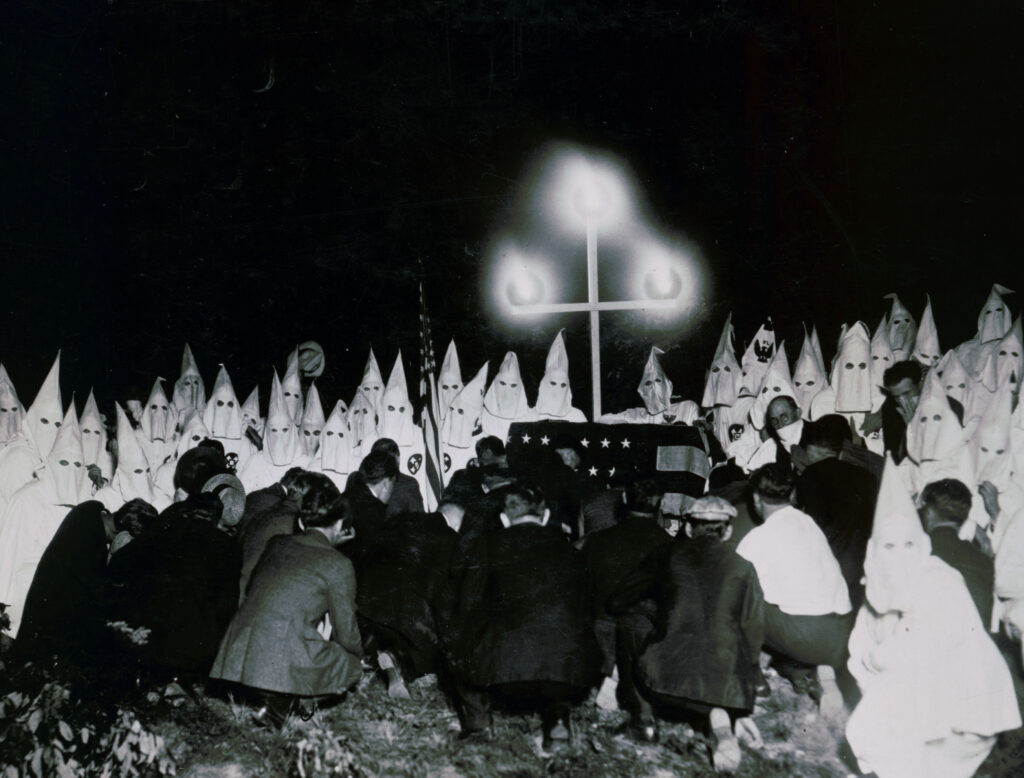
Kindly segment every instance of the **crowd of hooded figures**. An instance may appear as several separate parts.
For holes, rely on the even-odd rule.
[[[3,644],[6,667],[57,660],[100,672],[127,672],[163,687],[200,684],[248,695],[255,722],[267,727],[343,700],[364,673],[382,674],[391,697],[407,697],[409,680],[435,673],[459,719],[462,738],[489,738],[494,708],[539,711],[545,750],[573,739],[572,708],[587,703],[628,712],[622,736],[655,742],[664,717],[684,717],[708,731],[716,770],[736,770],[744,742],[754,749],[762,742],[750,715],[776,673],[812,699],[846,739],[860,771],[881,776],[970,776],[987,759],[999,734],[1020,727],[1021,633],[1024,628],[1024,411],[1017,398],[1024,365],[1021,327],[996,284],[979,312],[975,337],[943,353],[929,302],[918,323],[895,295],[873,334],[863,322],[842,326],[829,369],[813,327],[792,366],[768,319],[737,360],[731,322],[726,320],[699,402],[679,399],[652,348],[638,388],[643,404],[593,421],[606,424],[684,425],[700,429],[708,475],[703,496],[665,495],[657,478],[631,476],[628,467],[603,483],[580,473],[581,437],[562,431],[543,452],[510,464],[505,445],[513,422],[588,421],[572,403],[565,343],[557,334],[531,407],[515,353],[507,353],[489,384],[486,363],[465,383],[453,341],[437,376],[443,493],[427,489],[424,434],[414,417],[401,353],[385,382],[372,350],[353,400],[325,408],[313,379],[323,370],[324,350],[312,341],[295,348],[263,407],[256,389],[241,403],[223,365],[209,394],[188,346],[170,397],[159,379],[144,404],[131,399],[104,414],[91,392],[80,414],[61,400],[58,358],[27,410],[0,365],[0,598],[10,622]]]

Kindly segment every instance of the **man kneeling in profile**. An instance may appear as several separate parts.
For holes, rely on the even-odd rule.
[[[462,727],[462,738],[482,733],[489,727],[492,701],[496,698],[512,705],[541,710],[544,748],[571,738],[570,705],[583,697],[598,677],[599,655],[593,631],[587,581],[581,554],[568,542],[560,528],[548,525],[549,514],[539,493],[530,487],[512,484],[505,493],[501,518],[504,528],[485,532],[461,552],[467,557],[459,567],[466,572],[456,584],[451,623],[454,631],[451,659],[456,683],[455,700]]]
[[[620,692],[631,718],[625,730],[639,740],[656,740],[655,709],[706,721],[717,740],[712,760],[716,770],[729,771],[737,769],[742,756],[733,727],[759,741],[756,729],[747,718],[753,710],[760,676],[758,661],[764,634],[764,601],[755,568],[727,545],[737,510],[723,498],[708,496],[695,501],[684,516],[684,530],[672,544],[653,554],[623,581],[609,605],[617,613],[629,608],[632,601],[653,593],[658,609],[650,634],[619,635],[625,644],[619,656]]]

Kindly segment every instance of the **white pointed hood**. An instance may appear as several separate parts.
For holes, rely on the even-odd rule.
[[[765,425],[765,416],[767,408],[771,401],[781,396],[788,396],[797,402],[797,394],[790,371],[784,341],[777,350],[766,372],[757,396],[750,412],[750,420],[758,430],[763,429]]]
[[[1007,383],[1015,384],[1021,381],[1024,364],[1024,334],[1022,330],[1021,318],[1018,317],[1008,332],[1003,336],[993,354],[995,361],[995,367],[997,386]]]
[[[258,432],[262,431],[262,422],[259,401],[259,390],[256,386],[248,396],[242,405],[240,417],[243,434],[247,427],[253,427]]]
[[[60,351],[55,359],[32,404],[28,409],[23,420],[23,432],[26,438],[35,448],[40,459],[46,459],[55,442],[64,412],[62,404],[59,382]]]
[[[117,466],[113,477],[124,500],[128,501],[137,497],[152,503],[154,498],[150,465],[127,416],[119,404],[115,403],[115,410],[117,417]]]
[[[816,396],[829,385],[823,364],[819,360],[819,354],[815,351],[813,338],[805,332],[803,344],[791,377],[796,399],[800,406],[803,418],[810,418],[811,404]]]
[[[399,446],[409,446],[414,444],[416,437],[416,429],[413,422],[413,410],[409,395],[405,372],[400,350],[399,351],[381,399],[378,428],[380,437],[393,439]]]
[[[485,362],[473,378],[453,400],[441,428],[442,440],[446,445],[464,449],[473,445],[474,435],[480,431],[480,419],[484,403],[484,396],[489,363]]]
[[[730,313],[725,321],[706,380],[701,406],[708,409],[717,406],[731,406],[736,402],[743,377],[741,368],[735,356],[733,341],[734,331]]]
[[[739,396],[746,396],[757,397],[769,364],[775,355],[776,342],[773,322],[770,317],[760,327],[744,353],[741,362],[742,378],[739,392]]]
[[[303,412],[301,379],[300,377],[298,355],[297,351],[293,351],[288,358],[285,374],[281,382],[284,401],[292,417],[296,424],[300,424]]]
[[[203,415],[203,421],[213,437],[217,438],[235,440],[239,439],[242,433],[241,416],[238,399],[225,366],[221,363],[215,383]]]
[[[931,551],[931,543],[921,524],[916,508],[895,463],[887,455],[876,504],[872,533],[868,543],[865,560],[866,598],[878,614],[905,610],[908,603],[908,595],[917,581],[919,568],[927,559]]]
[[[366,441],[372,442],[378,438],[377,426],[375,416],[373,402],[363,389],[359,388],[348,410],[347,417],[348,426],[351,436],[351,444],[354,450]]]
[[[941,380],[944,390],[948,396],[956,400],[966,407],[968,396],[974,384],[974,380],[970,376],[955,350],[950,349],[936,367],[936,372]]]
[[[916,336],[914,349],[911,357],[926,367],[931,367],[938,363],[942,356],[937,330],[932,310],[930,296],[926,296],[926,306],[922,315]]]
[[[197,410],[200,414],[205,410],[206,402],[205,386],[192,352],[187,343],[184,348],[180,376],[176,382],[172,394],[173,404],[178,414],[184,414],[190,410]]]
[[[918,464],[927,461],[942,461],[951,457],[963,443],[963,430],[959,421],[950,406],[938,375],[933,371],[927,375],[922,389],[917,408],[907,427],[906,437],[907,451],[912,460]]]
[[[79,423],[85,465],[98,465],[105,459],[107,451],[107,434],[92,390],[91,389],[82,412]]]
[[[76,505],[89,497],[89,491],[86,470],[82,448],[81,433],[73,402],[67,411],[49,454],[46,459],[46,467],[54,492],[50,495],[56,505]]]
[[[360,460],[353,450],[351,434],[348,427],[347,410],[345,403],[339,400],[326,420],[322,430],[320,446],[316,456],[321,471],[330,471],[343,476],[359,468]]]
[[[168,442],[173,439],[176,416],[161,384],[164,379],[157,377],[143,410],[140,426],[147,440],[152,441]]]
[[[315,384],[311,384],[310,388],[307,394],[303,415],[300,426],[300,433],[303,450],[307,456],[314,456],[322,442],[322,434],[326,421],[320,396]]]
[[[673,384],[666,374],[660,362],[659,355],[665,352],[656,347],[652,347],[650,351],[643,373],[642,378],[637,390],[643,400],[647,412],[652,415],[662,413],[670,407],[673,388]]]
[[[888,335],[889,343],[896,361],[901,361],[909,359],[915,345],[917,330],[916,323],[909,311],[900,300],[897,294],[891,293],[884,297],[892,301],[891,307],[888,318]]]
[[[564,418],[572,409],[572,394],[568,371],[568,358],[563,336],[564,330],[560,330],[551,345],[546,359],[545,372],[539,384],[535,409],[541,416],[553,418]]]
[[[384,380],[374,353],[371,347],[367,362],[364,368],[362,379],[358,389],[362,391],[370,402],[371,409],[375,416],[379,414],[384,385]]]
[[[1007,383],[1000,386],[981,419],[970,440],[970,448],[975,468],[976,482],[989,481],[1003,492],[1009,487],[1013,468],[1012,461],[1011,434],[1012,400],[1013,388],[1011,384]]]
[[[844,327],[841,333],[836,358],[832,369],[831,386],[835,394],[835,412],[844,413],[870,412],[872,408],[871,374],[869,368],[871,361],[870,339],[866,325],[862,322],[857,322],[851,327]]]
[[[211,437],[211,433],[204,421],[203,415],[192,409],[185,417],[181,436],[176,444],[176,455],[179,459],[182,454],[198,445],[203,440]]]
[[[487,390],[484,397],[484,408],[492,415],[501,419],[516,420],[529,416],[529,407],[516,353],[507,352],[499,369]]]
[[[438,377],[438,390],[439,412],[441,419],[443,420],[453,399],[462,389],[464,385],[458,356],[455,343],[453,339],[449,343]]]
[[[0,363],[0,447],[22,432],[25,411],[21,404],[14,386],[4,366]]]
[[[982,343],[998,341],[1009,331],[1013,321],[1009,308],[1003,298],[1004,295],[1012,294],[1013,291],[999,284],[994,284],[984,305],[979,314],[977,323],[978,327],[977,336],[978,341]]]
[[[265,452],[273,464],[279,467],[295,463],[301,452],[301,447],[297,427],[290,408],[285,400],[281,382],[275,369],[273,379],[270,400],[263,439]]]
[[[873,410],[880,408],[885,398],[882,388],[884,384],[884,372],[893,365],[895,361],[888,337],[888,324],[887,317],[883,316],[881,321],[875,331],[870,343],[871,363],[870,372]]]

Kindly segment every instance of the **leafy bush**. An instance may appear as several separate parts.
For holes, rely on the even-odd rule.
[[[133,711],[118,707],[112,716],[73,697],[71,686],[45,675],[41,684],[33,684],[34,691],[19,689],[10,691],[0,699],[0,767],[4,778],[48,778],[53,775],[64,778],[99,774],[103,778],[133,778],[151,774],[174,775],[175,767],[162,738],[145,728]]]

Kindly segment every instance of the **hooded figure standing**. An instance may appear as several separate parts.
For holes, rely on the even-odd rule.
[[[461,391],[464,386],[458,355],[454,340],[451,340],[448,347],[437,379],[438,389],[439,420],[443,422],[446,417],[450,406],[454,399]]]
[[[992,351],[1009,330],[1012,325],[1013,320],[1008,307],[1003,297],[1014,292],[999,284],[994,284],[978,316],[977,325],[977,333],[975,337],[957,346],[956,353],[971,376],[977,378]]]
[[[206,405],[206,396],[205,385],[189,345],[185,344],[183,353],[180,376],[175,383],[172,395],[173,404],[179,417],[179,421],[191,411],[196,411],[202,415]]]
[[[16,390],[4,366],[0,363],[0,449],[21,434],[24,415],[24,410],[18,398]]]
[[[475,444],[483,436],[481,422],[489,362],[485,362],[474,377],[451,401],[441,428],[441,436],[445,458],[448,464],[445,475],[447,481],[449,475],[462,470],[475,455]]]
[[[672,402],[673,385],[661,365],[658,354],[665,353],[653,346],[648,357],[638,391],[645,404],[640,408],[632,408],[618,413],[604,414],[596,420],[600,423],[669,424],[690,424],[697,418],[699,409],[696,403],[686,400],[676,403]]]
[[[8,503],[0,527],[0,601],[9,605],[7,612],[11,620],[10,634],[17,637],[25,600],[39,561],[70,509],[89,498],[90,484],[83,461],[80,431],[73,404],[66,415],[43,468],[37,473],[38,477],[17,491]]]
[[[136,435],[126,414],[119,404],[115,403],[117,419],[118,462],[111,482],[96,492],[94,499],[99,500],[111,512],[115,512],[126,503],[137,498],[151,504],[159,511],[169,506],[173,493],[167,494],[155,488],[150,466]]]
[[[538,387],[537,400],[534,410],[537,420],[542,421],[554,420],[572,422],[587,422],[584,412],[572,406],[572,394],[568,372],[568,358],[563,335],[564,330],[560,330],[550,348],[546,359],[545,372]]]
[[[218,440],[223,446],[227,456],[233,455],[237,458],[236,469],[241,472],[253,451],[252,445],[243,434],[244,430],[241,420],[240,404],[225,366],[221,364],[215,383],[203,414],[203,421],[213,439]]]
[[[885,778],[967,778],[975,773],[995,744],[996,734],[1022,725],[1009,669],[986,631],[961,575],[931,552],[930,544],[908,493],[901,484],[892,462],[887,460],[865,563],[866,602],[860,609],[849,642],[849,668],[864,695],[846,723],[846,737],[863,771]]]
[[[22,421],[20,434],[10,439],[0,451],[0,510],[18,489],[31,481],[36,470],[43,465],[55,442],[64,412],[62,404],[59,382],[60,356],[59,351],[55,360]]]
[[[154,470],[175,454],[176,446],[176,428],[178,413],[171,405],[162,386],[163,378],[156,378],[144,408],[136,435],[145,455],[147,461]]]
[[[745,419],[736,420],[730,412],[731,408],[736,404],[742,377],[741,368],[735,357],[733,342],[733,326],[730,313],[724,325],[706,380],[701,405],[703,409],[713,411],[716,435],[724,447],[730,443],[729,428],[734,423],[745,423]]]
[[[484,395],[481,423],[484,436],[494,435],[503,442],[507,441],[509,428],[513,422],[534,421],[534,414],[529,405],[516,354],[510,351],[506,354],[498,371]]]
[[[285,400],[281,383],[275,370],[263,439],[263,450],[252,455],[239,475],[248,494],[280,481],[289,468],[298,464],[303,455],[298,433],[298,425]]]
[[[311,457],[305,469],[326,474],[341,491],[345,488],[349,474],[358,468],[360,461],[358,454],[352,449],[352,436],[349,430],[347,420],[347,409],[344,402],[339,400],[326,421],[321,431],[319,448]]]

